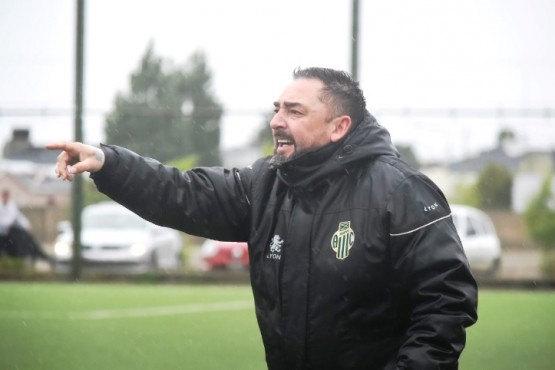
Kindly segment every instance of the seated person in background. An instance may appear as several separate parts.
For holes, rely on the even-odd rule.
[[[7,189],[3,189],[1,194],[0,205],[0,257],[4,255],[11,257],[22,257],[29,256],[33,258],[37,257],[43,259],[48,259],[47,255],[40,247],[29,232],[30,226],[30,222],[20,210],[16,204],[11,198],[10,193]]]

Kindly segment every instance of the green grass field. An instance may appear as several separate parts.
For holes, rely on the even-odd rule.
[[[250,287],[244,286],[133,285],[121,284],[106,284],[0,283],[0,369],[72,369],[192,369],[196,370],[223,369],[265,369],[262,344],[256,323]],[[532,292],[483,290],[480,295],[479,323],[469,329],[467,347],[461,360],[461,370],[485,369],[554,369],[555,362],[555,292]]]

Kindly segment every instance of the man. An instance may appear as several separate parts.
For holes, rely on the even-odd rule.
[[[263,340],[269,369],[457,369],[459,356],[465,344],[465,328],[476,321],[477,288],[451,218],[449,206],[440,190],[427,178],[400,160],[387,132],[366,110],[364,97],[357,83],[345,73],[322,67],[295,70],[293,80],[274,104],[275,114],[271,122],[275,148],[275,156],[258,160],[250,167],[241,169],[199,168],[183,173],[119,147],[102,145],[101,149],[79,143],[55,143],[46,147],[63,150],[56,163],[59,178],[71,180],[76,173],[90,171],[98,189],[150,221],[204,237],[221,240],[248,241],[251,279],[257,317]]]
[[[20,227],[25,229],[29,228],[30,224],[28,220],[20,211],[16,204],[11,198],[9,190],[5,189],[1,192],[0,207],[0,234],[7,234],[10,228],[15,227]]]
[[[5,254],[9,257],[24,257],[39,258],[48,260],[48,257],[32,236],[29,230],[31,225],[29,221],[21,211],[11,197],[9,190],[3,189],[1,194],[0,205],[0,257]]]

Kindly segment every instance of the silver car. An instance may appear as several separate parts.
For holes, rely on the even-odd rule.
[[[501,244],[493,224],[489,216],[481,210],[473,207],[462,205],[451,205],[453,221],[456,227],[471,268],[475,272],[490,277],[495,277],[499,271],[501,264]]]
[[[174,230],[158,226],[147,221],[115,202],[104,202],[85,207],[82,213],[81,249],[82,264],[83,268],[114,272],[131,273],[166,270],[175,270],[180,268],[182,260],[182,239],[180,233]],[[73,235],[71,228],[66,226],[61,229],[54,247],[55,271],[60,272],[68,272],[71,266]]]

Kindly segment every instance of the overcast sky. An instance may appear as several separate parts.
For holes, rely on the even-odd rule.
[[[555,118],[534,119],[507,117],[483,118],[406,116],[387,113],[393,110],[419,109],[512,108],[555,108],[555,0],[361,0],[359,78],[371,112],[376,112],[381,123],[390,129],[395,142],[413,145],[419,157],[429,160],[442,157],[455,158],[494,146],[497,132],[504,127],[513,128],[526,146],[555,149]],[[196,50],[205,51],[213,75],[212,90],[225,109],[222,143],[224,147],[242,145],[258,131],[262,113],[272,110],[272,103],[288,83],[294,67],[321,66],[350,70],[350,0],[196,0],[90,0],[86,2],[85,77],[85,140],[94,144],[102,140],[104,115],[111,109],[115,94],[128,92],[129,74],[135,70],[150,41],[154,43],[155,54],[181,65]],[[58,139],[70,140],[73,136],[72,110],[74,90],[75,0],[0,0],[0,147],[8,139],[14,127],[32,127],[32,140],[39,144]],[[46,109],[48,116],[26,115],[29,109]]]

